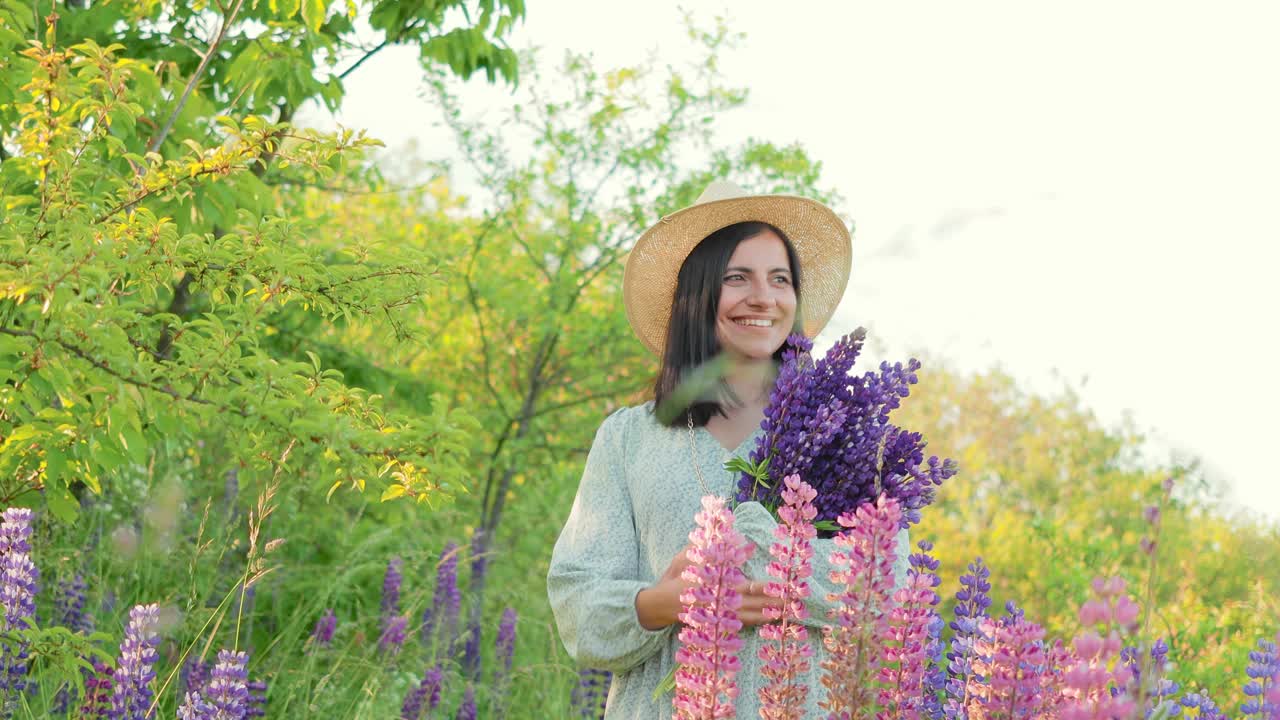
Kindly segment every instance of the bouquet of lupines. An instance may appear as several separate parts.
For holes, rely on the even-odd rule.
[[[925,443],[922,436],[889,423],[889,415],[909,393],[921,363],[913,359],[906,365],[881,363],[879,370],[856,376],[850,374],[866,334],[861,328],[840,339],[823,358],[815,362],[811,357],[812,341],[797,333],[788,338],[781,367],[761,426],[765,431],[747,460],[737,459],[729,464],[730,471],[741,471],[737,501],[758,501],[774,513],[781,504],[782,478],[798,474],[817,491],[815,525],[827,535],[838,529],[835,522],[840,516],[882,496],[896,500],[902,508],[901,527],[920,521],[920,509],[933,501],[936,487],[957,472],[955,461],[924,456]]]

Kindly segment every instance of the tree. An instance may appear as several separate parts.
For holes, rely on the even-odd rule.
[[[315,229],[286,215],[299,186],[370,177],[362,151],[376,143],[347,129],[328,135],[288,125],[297,107],[311,99],[337,107],[345,81],[369,57],[391,44],[417,44],[425,66],[515,80],[515,56],[501,41],[524,10],[521,0],[456,0],[427,4],[349,1],[336,13],[324,2],[69,3],[63,8],[5,0],[0,5],[0,187],[3,193],[0,262],[0,499],[32,503],[36,489],[59,518],[73,519],[81,486],[100,493],[103,479],[187,446],[200,434],[231,432],[238,464],[275,468],[289,462],[331,475],[332,489],[392,473],[399,492],[430,501],[457,485],[466,451],[467,418],[439,403],[428,413],[389,413],[377,396],[346,383],[312,353],[302,359],[275,357],[263,341],[280,316],[309,315],[334,324],[375,316],[395,331],[399,314],[439,287],[440,264],[431,254],[381,242],[313,243]]]

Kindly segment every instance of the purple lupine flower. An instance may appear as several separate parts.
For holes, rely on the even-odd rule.
[[[945,643],[942,638],[942,631],[946,623],[934,607],[929,620],[925,653],[927,663],[921,689],[921,708],[923,716],[929,720],[941,720],[944,716],[942,699],[945,695],[947,677],[944,657]]]
[[[571,693],[571,707],[580,719],[600,720],[603,716],[610,685],[612,680],[612,675],[609,671],[596,669],[579,669],[579,682]]]
[[[265,710],[267,703],[267,694],[268,685],[265,680],[256,680],[247,682],[248,697],[246,709],[245,718],[260,717],[265,717]]]
[[[1275,678],[1280,672],[1280,653],[1277,648],[1277,643],[1266,640],[1258,640],[1258,649],[1248,654],[1249,664],[1245,672],[1250,679],[1244,687],[1243,692],[1248,699],[1239,707],[1243,716],[1242,720],[1271,720],[1280,714],[1280,703],[1276,703],[1269,697],[1274,689]]]
[[[884,636],[888,617],[882,610],[888,605],[893,588],[893,565],[902,511],[897,499],[881,496],[876,503],[865,503],[853,513],[845,513],[838,518],[839,524],[846,529],[834,538],[838,549],[830,555],[830,581],[840,592],[828,594],[827,600],[836,604],[829,612],[835,622],[823,627],[824,643],[830,656],[821,663],[825,673],[823,683],[829,691],[821,707],[836,718],[843,713],[854,714],[875,704],[875,690],[872,680],[878,675],[882,658],[881,647],[874,639]]]
[[[331,643],[337,624],[337,618],[332,608],[327,608],[325,614],[316,623],[311,638],[315,644],[324,647],[328,647]]]
[[[461,666],[464,676],[474,681],[477,677],[481,663],[480,650],[482,629],[478,621],[469,622],[464,643]]]
[[[494,715],[501,718],[505,713],[505,705],[514,653],[514,649],[516,637],[517,613],[514,608],[506,607],[500,621],[495,645],[496,651],[497,663],[494,668],[494,676],[492,684],[494,691],[493,706],[495,710]]]
[[[54,622],[59,625],[72,631],[87,634],[94,630],[93,618],[85,613],[86,596],[87,584],[81,574],[77,573],[70,580],[64,579],[59,581],[57,594],[55,599]]]
[[[1194,718],[1198,720],[1229,720],[1221,712],[1214,701],[1201,691],[1186,694],[1179,699],[1178,703],[1182,709],[1195,710],[1196,715],[1184,714],[1183,717]]]
[[[96,718],[105,717],[110,709],[110,698],[112,694],[113,669],[99,661],[93,660],[93,672],[86,677],[84,700],[80,708],[80,716],[86,718]]]
[[[422,643],[431,648],[435,642],[438,648],[448,649],[452,647],[457,631],[457,624],[461,608],[461,595],[457,580],[457,545],[451,541],[445,546],[438,564],[432,606],[423,614]]]
[[[32,511],[26,508],[7,508],[2,515],[3,521],[0,525],[0,602],[3,606],[3,616],[0,620],[0,630],[9,633],[25,629],[31,624],[34,614],[39,572],[29,557]],[[15,647],[6,641],[0,649],[0,689],[7,693],[21,693],[28,689],[28,649],[26,643],[17,643]]]
[[[384,576],[381,604],[381,615],[385,617],[398,614],[400,610],[400,593],[402,582],[402,560],[398,557],[393,557],[388,563]]]
[[[463,699],[459,707],[455,716],[455,720],[476,720],[477,716],[477,709],[474,694],[474,686],[468,682]]]
[[[397,615],[383,618],[383,629],[378,640],[379,651],[392,656],[397,655],[406,640],[408,621],[404,615]]]
[[[177,720],[209,720],[215,716],[216,709],[202,697],[199,691],[190,691],[184,694],[184,699],[177,711]]]
[[[208,682],[203,691],[206,700],[216,711],[209,719],[244,720],[248,709],[247,666],[249,656],[245,653],[224,649],[219,651]]]
[[[189,692],[202,690],[207,684],[212,667],[211,663],[204,662],[198,656],[192,655],[183,665],[179,673],[180,687],[179,693],[185,694]]]
[[[955,618],[949,625],[954,632],[951,651],[946,654],[948,660],[944,716],[950,720],[966,719],[973,701],[968,695],[968,689],[975,680],[982,682],[980,677],[975,678],[973,670],[975,656],[974,643],[981,638],[980,627],[981,620],[986,617],[991,600],[988,594],[991,588],[989,581],[990,569],[984,565],[982,558],[978,557],[967,568],[968,572],[959,578],[961,589],[956,593]]]
[[[401,720],[419,720],[424,709],[429,713],[436,708],[440,700],[443,673],[440,667],[436,666],[427,671],[419,684],[407,695],[402,708]]]
[[[483,586],[487,571],[488,563],[488,538],[486,532],[482,529],[476,529],[472,535],[470,547],[470,568],[471,572],[470,581],[471,588],[477,588]]]
[[[770,483],[764,486],[746,472],[739,480],[738,501],[757,500],[772,510],[780,505],[781,479],[794,473],[809,479],[817,492],[818,521],[832,521],[883,494],[900,502],[903,528],[919,520],[919,510],[933,501],[936,486],[955,474],[957,467],[953,460],[925,459],[923,437],[890,424],[889,415],[908,394],[921,364],[913,358],[907,365],[882,363],[879,370],[855,377],[850,374],[866,334],[861,328],[839,340],[824,357],[815,363],[809,354],[813,344],[801,335],[791,335],[783,351],[783,362],[761,425],[764,431],[749,459],[757,465],[767,460]]]
[[[939,561],[928,554],[934,545],[926,540],[918,543],[919,552],[910,555],[906,584],[893,592],[888,624],[881,626],[877,639],[881,647],[884,665],[878,676],[882,686],[877,698],[884,711],[901,720],[919,720],[924,712],[924,698],[922,692],[928,658],[926,652],[930,624],[940,597],[935,589],[942,583],[937,574]]]
[[[134,606],[131,610],[113,680],[111,704],[108,714],[109,720],[146,720],[153,695],[151,683],[155,676],[153,667],[159,657],[155,647],[160,643],[156,628],[159,622],[159,607],[155,604]]]

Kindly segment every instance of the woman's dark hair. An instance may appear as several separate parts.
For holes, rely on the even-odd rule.
[[[689,401],[676,397],[681,382],[689,379],[690,373],[714,359],[721,352],[715,329],[724,273],[735,250],[741,242],[767,231],[773,231],[783,241],[792,275],[792,285],[797,297],[794,332],[800,332],[802,314],[800,310],[801,282],[799,261],[791,242],[781,230],[764,222],[742,222],[725,227],[707,236],[689,254],[679,270],[668,326],[666,344],[654,390],[655,406],[663,423],[673,427],[685,424],[690,414],[696,426],[705,426],[713,414],[725,415],[721,399],[734,399],[727,385],[720,379],[718,397],[710,399],[703,395]],[[783,347],[774,352],[774,361],[780,364]]]

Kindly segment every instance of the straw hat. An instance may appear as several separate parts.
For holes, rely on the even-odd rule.
[[[666,216],[640,235],[627,260],[623,281],[624,303],[632,330],[649,350],[660,357],[663,353],[679,269],[693,248],[710,234],[729,225],[749,221],[764,222],[779,228],[793,244],[801,267],[801,306],[804,334],[814,338],[830,319],[846,287],[851,267],[851,238],[845,223],[825,205],[807,198],[784,195],[751,195],[731,182],[713,182],[704,191],[693,205]]]

